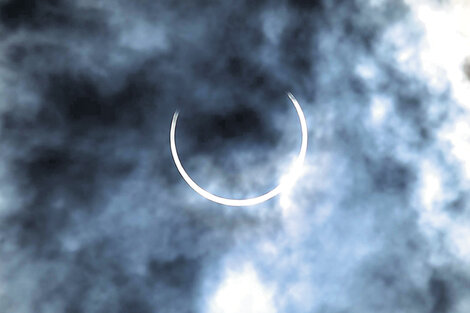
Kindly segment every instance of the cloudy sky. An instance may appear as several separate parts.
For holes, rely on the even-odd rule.
[[[470,25],[470,6],[467,0],[316,0],[255,1],[87,0],[0,0],[0,313],[108,313],[351,313],[469,313],[470,309]],[[196,182],[217,195],[235,198],[255,197],[282,182],[300,147],[300,125],[287,93],[295,95],[306,115],[309,132],[307,157],[298,181],[276,198],[252,207],[226,207],[200,197],[183,181],[173,162],[168,142],[173,112],[180,111],[176,139],[183,165]]]

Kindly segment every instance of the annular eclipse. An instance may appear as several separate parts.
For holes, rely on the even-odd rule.
[[[241,199],[234,199],[222,197],[214,194],[199,186],[188,174],[181,163],[178,153],[175,139],[177,122],[179,113],[176,111],[173,116],[170,131],[170,147],[173,159],[177,169],[182,177],[191,188],[202,197],[219,204],[230,206],[250,206],[262,203],[280,194],[292,180],[290,179],[283,179],[276,187],[269,191],[256,197]],[[307,149],[308,135],[307,125],[305,117],[301,107],[298,102],[292,94],[288,92],[288,96],[297,112],[301,128],[301,145],[299,153],[294,164],[286,175],[293,177],[297,176],[303,165],[305,158]]]

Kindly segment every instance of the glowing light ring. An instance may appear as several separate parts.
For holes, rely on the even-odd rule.
[[[194,182],[187,173],[182,165],[178,155],[175,140],[176,126],[179,112],[177,110],[173,116],[170,132],[170,146],[173,159],[179,172],[188,185],[201,196],[209,200],[223,205],[232,206],[249,206],[259,204],[268,200],[276,196],[282,192],[287,183],[280,183],[277,187],[266,193],[257,197],[244,199],[233,199],[221,197],[213,194],[207,191]],[[288,95],[294,106],[297,112],[301,127],[302,140],[299,154],[292,169],[288,175],[295,175],[300,169],[304,162],[307,149],[308,134],[306,120],[303,112],[299,104],[292,94],[288,92]]]

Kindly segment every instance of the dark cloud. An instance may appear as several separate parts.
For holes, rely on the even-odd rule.
[[[73,31],[79,30],[79,28],[85,28],[89,31],[101,27],[100,18],[104,17],[93,10],[81,10],[71,4],[61,0],[46,0],[42,1],[36,0],[9,0],[1,4],[0,9],[0,18],[4,27],[10,30],[16,30],[25,28],[32,31],[49,29],[53,28],[66,29]]]
[[[467,58],[465,61],[463,68],[464,72],[468,79],[470,79],[470,58]]]
[[[417,49],[422,33],[410,9],[402,1],[224,1],[80,1],[1,1],[0,5],[1,51],[0,86],[3,102],[0,108],[1,172],[0,231],[0,312],[216,312],[213,299],[219,297],[229,313],[244,292],[267,304],[258,312],[466,312],[468,273],[464,267],[469,258],[459,240],[466,235],[464,224],[469,205],[461,166],[442,148],[440,131],[459,110],[450,87],[437,91],[426,77],[402,64],[396,51]],[[197,182],[220,195],[246,197],[268,190],[280,178],[299,145],[297,118],[286,94],[291,91],[300,102],[308,119],[310,141],[304,174],[292,190],[259,206],[233,209],[205,201],[185,184],[174,166],[169,149],[169,129],[173,112],[179,111],[177,142],[183,163]]]
[[[433,298],[433,303],[431,312],[451,312],[450,302],[451,303],[450,295],[450,291],[448,286],[445,281],[441,279],[433,277],[429,283],[429,287],[431,294]]]

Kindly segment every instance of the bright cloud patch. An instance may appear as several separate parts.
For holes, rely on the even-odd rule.
[[[273,313],[277,312],[272,299],[273,293],[272,289],[262,283],[254,267],[250,264],[245,264],[241,269],[234,271],[229,269],[219,287],[210,301],[208,311],[210,313],[237,313],[241,312],[248,313]]]

